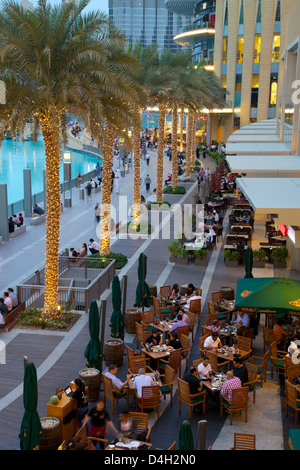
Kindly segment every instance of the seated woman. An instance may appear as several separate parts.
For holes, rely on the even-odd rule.
[[[173,284],[171,292],[171,295],[169,297],[170,300],[175,299],[176,299],[179,294],[179,285],[177,284]]]
[[[185,295],[185,297],[189,297],[193,295],[193,293],[195,290],[195,288],[193,284],[191,283],[189,283],[188,286],[187,291]]]
[[[177,334],[175,331],[171,331],[170,334],[170,338],[166,339],[166,344],[169,346],[173,347],[174,349],[178,349],[182,348],[182,346],[179,339]]]
[[[118,429],[122,435],[123,434],[125,438],[131,438],[133,434],[135,431],[135,424],[134,419],[128,416],[128,410],[124,411],[119,414],[118,425]]]
[[[83,242],[82,247],[79,251],[78,249],[79,253],[79,255],[77,256],[83,257],[87,256],[88,252],[87,245],[88,244],[84,243]]]

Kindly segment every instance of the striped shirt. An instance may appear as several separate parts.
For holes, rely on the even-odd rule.
[[[220,393],[226,398],[229,400],[231,400],[232,396],[232,390],[237,388],[241,388],[242,386],[241,380],[237,377],[233,377],[232,379],[227,379],[224,383],[222,389]]]

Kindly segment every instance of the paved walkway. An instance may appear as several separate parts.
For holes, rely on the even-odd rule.
[[[15,449],[19,447],[18,434],[23,413],[22,392],[23,368],[23,356],[28,356],[30,361],[34,362],[38,373],[39,398],[38,409],[40,417],[46,416],[46,403],[59,385],[63,387],[85,367],[84,351],[89,339],[88,316],[83,314],[80,320],[69,333],[60,333],[14,329],[8,333],[1,333],[0,337],[6,344],[6,364],[0,364],[1,375],[0,392],[0,449]],[[207,311],[207,302],[211,297],[211,293],[223,286],[235,287],[237,279],[244,276],[243,267],[235,268],[224,268],[222,242],[217,243],[217,249],[212,252],[207,270],[193,265],[179,266],[169,263],[168,240],[152,239],[134,241],[115,239],[113,243],[113,251],[122,252],[128,255],[129,261],[120,274],[120,279],[125,273],[128,277],[128,288],[127,307],[133,306],[135,298],[135,290],[137,283],[137,267],[139,254],[143,252],[148,256],[147,281],[158,286],[189,282],[203,288],[203,312],[201,322]],[[211,445],[213,449],[228,449],[232,444],[234,431],[255,432],[258,438],[258,449],[287,449],[287,429],[294,426],[294,416],[291,412],[288,418],[284,417],[278,377],[275,373],[273,381],[269,378],[263,389],[258,388],[256,404],[250,402],[248,423],[244,423],[243,416],[235,416],[233,427],[225,417],[221,420],[218,409],[208,410],[204,418],[207,422],[207,446]],[[14,286],[44,262],[44,227],[39,226],[33,227],[28,226],[28,231],[20,237],[0,246],[1,267],[0,284],[3,290],[10,285]],[[99,194],[94,194],[91,202],[81,201],[75,192],[73,208],[65,209],[62,215],[61,249],[75,245],[80,248],[81,243],[96,235],[96,224],[93,209]],[[178,415],[178,393],[174,394],[173,408],[170,407],[169,398],[161,402],[161,419],[156,423],[155,413],[150,413],[149,418],[152,429],[151,439],[154,447],[167,448],[174,440],[178,440],[178,433],[181,422],[189,417],[187,407],[182,406],[182,415]],[[155,185],[155,152],[152,152],[149,169],[142,160],[142,178],[149,172]],[[132,199],[132,171],[122,180],[121,195],[127,193]],[[107,299],[107,313],[105,339],[109,337],[108,321],[112,310],[110,290],[103,293],[102,300]],[[199,357],[198,339],[201,334],[200,324],[190,352],[190,363]],[[194,189],[191,185],[186,197],[171,196],[167,200],[171,202],[189,202]],[[198,421],[203,419],[203,414],[193,412],[191,422],[195,439]],[[254,354],[262,354],[261,334],[254,343]],[[134,347],[136,343],[135,336],[126,334],[124,343]],[[123,366],[119,369],[120,378],[125,378],[128,363],[124,357]],[[170,162],[165,158],[165,175],[170,170]],[[112,419],[115,420],[122,407],[120,402]],[[266,271],[260,270],[253,275],[264,275]],[[294,272],[288,271],[282,274],[293,276]],[[132,400],[129,407],[134,410],[135,406]],[[211,165],[211,161],[205,160],[205,166]],[[163,229],[163,220],[157,230]],[[113,194],[113,204],[118,196]]]

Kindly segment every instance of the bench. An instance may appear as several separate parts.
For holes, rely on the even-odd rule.
[[[4,326],[3,331],[8,332],[14,327],[17,322],[17,318],[19,314],[20,313],[25,310],[25,302],[23,302],[17,305],[12,311],[5,316],[5,322]]]
[[[14,238],[23,233],[26,231],[26,226],[24,223],[22,226],[18,227],[15,228],[14,232],[9,233],[9,237],[12,238]]]
[[[42,214],[42,215],[34,217],[32,217],[32,219],[30,223],[31,226],[34,226],[39,224],[45,222],[46,218],[46,214]]]

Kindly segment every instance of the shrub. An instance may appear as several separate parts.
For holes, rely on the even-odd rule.
[[[111,259],[115,259],[116,261],[115,269],[121,269],[127,264],[128,260],[127,256],[124,255],[120,253],[115,253],[111,252],[109,255],[101,256],[100,257],[100,253],[93,254],[88,256],[88,261],[87,266],[91,268],[93,267],[102,268],[102,269],[106,267],[107,267],[110,262]]]
[[[171,255],[171,256],[175,256],[175,257],[179,255],[181,250],[179,245],[175,242],[172,243],[172,244],[168,246],[168,249]]]
[[[136,225],[131,221],[127,223],[127,233],[133,233],[146,234],[150,234],[152,233],[154,229],[152,225],[147,223],[148,222],[141,222],[141,223]]]
[[[173,186],[166,186],[164,189],[164,194],[177,194],[182,195],[186,193],[186,189],[184,187],[178,186],[174,188],[171,187]]]
[[[195,257],[198,259],[206,259],[208,254],[207,250],[204,248],[200,248],[202,249],[195,250],[194,253]]]
[[[266,251],[262,249],[258,250],[253,250],[253,259],[257,261],[265,261],[266,255]]]
[[[276,262],[286,262],[289,258],[288,249],[285,247],[278,247],[273,249],[271,255],[271,259]]]

